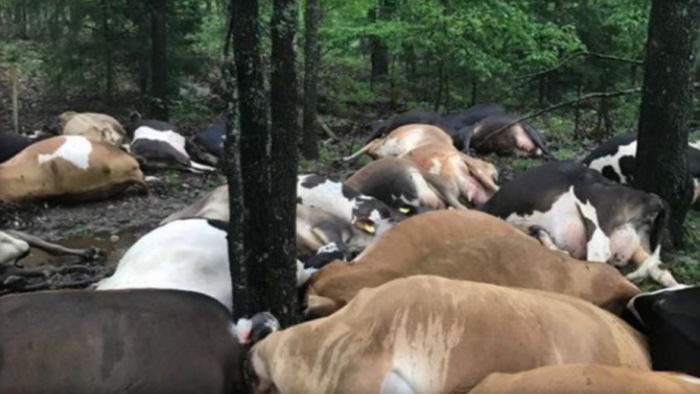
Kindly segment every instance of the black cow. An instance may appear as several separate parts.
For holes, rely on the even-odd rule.
[[[647,336],[654,369],[684,372],[700,377],[700,286],[691,287],[681,286],[675,288],[637,295],[628,303],[628,307],[623,316],[629,323]]]
[[[245,392],[242,375],[246,352],[238,342],[229,311],[215,300],[200,294],[182,291],[151,289],[147,290],[83,291],[53,291],[9,295],[0,299],[0,393],[107,393],[122,392],[145,393],[231,393]]]
[[[22,135],[8,131],[6,132],[0,132],[0,164],[10,159],[20,152],[28,146],[37,141],[37,139]]]
[[[657,196],[609,181],[599,173],[571,160],[551,163],[530,169],[502,187],[483,207],[483,211],[502,218],[525,231],[534,230],[546,245],[566,251],[576,258],[622,265],[631,260],[640,267],[627,277],[633,279],[650,276],[667,286],[676,284],[671,274],[659,267],[660,240],[667,220],[669,210],[667,204]]]
[[[224,121],[220,121],[213,124],[203,131],[197,134],[195,138],[195,142],[205,148],[207,152],[213,155],[217,158],[222,158],[224,154],[224,146],[226,130],[226,126]]]
[[[599,172],[605,177],[613,181],[625,184],[632,184],[634,180],[634,175],[636,168],[636,164],[635,160],[637,148],[637,137],[636,133],[630,133],[614,137],[604,142],[583,159],[582,163],[590,168]],[[692,203],[694,209],[700,210],[700,151],[698,143],[689,143],[687,152],[688,158],[688,169],[694,181],[694,190]]]
[[[403,125],[416,123],[433,125],[441,128],[451,137],[456,148],[460,150],[465,150],[469,148],[468,139],[468,127],[491,115],[497,114],[506,112],[501,105],[486,103],[482,103],[463,110],[449,114],[443,117],[433,111],[423,110],[411,110],[394,116],[388,119],[375,121],[370,125],[372,132],[367,142],[380,137],[386,135],[393,130]]]

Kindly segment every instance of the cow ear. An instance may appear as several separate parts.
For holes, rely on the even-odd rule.
[[[374,235],[376,232],[376,226],[374,221],[368,218],[359,218],[354,221],[354,226],[363,231],[364,231],[369,234]]]
[[[327,316],[337,311],[340,307],[337,302],[336,302],[330,298],[316,295],[310,293],[307,298],[307,306],[304,312],[304,320],[310,320]]]

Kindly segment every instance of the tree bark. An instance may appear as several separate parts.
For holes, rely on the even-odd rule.
[[[389,57],[388,48],[382,39],[375,35],[371,35],[370,40],[371,82],[375,82],[382,77],[387,75],[389,71]],[[388,19],[393,11],[394,5],[393,0],[381,0],[378,8],[371,9],[369,12],[369,18],[370,22],[382,21]]]
[[[104,46],[103,51],[105,71],[105,86],[104,95],[107,102],[111,102],[113,90],[113,82],[114,68],[112,56],[112,52],[113,50],[111,42],[112,37],[109,21],[109,13],[110,15],[109,4],[104,0],[101,1],[102,23]]]
[[[320,63],[320,59],[318,27],[320,19],[320,0],[306,0],[305,15],[305,35],[304,58],[304,92],[303,115],[303,124],[302,153],[306,159],[313,160],[319,158],[318,143],[318,125],[316,121],[317,115],[318,91],[318,74]]]
[[[683,245],[683,223],[691,202],[692,186],[687,164],[688,123],[690,118],[693,93],[694,54],[700,8],[700,0],[652,0],[646,52],[642,101],[640,111],[635,180],[636,187],[658,194],[668,202],[671,208],[669,230],[674,246]]]
[[[275,181],[271,183],[270,204],[267,208],[268,216],[268,235],[271,245],[268,250],[266,266],[254,266],[255,271],[261,276],[266,287],[258,290],[263,293],[267,304],[265,309],[271,311],[285,327],[297,323],[299,315],[296,284],[296,209],[297,195],[296,191],[298,160],[298,127],[296,59],[294,47],[298,6],[296,0],[274,0],[274,5],[271,23],[272,40],[271,73],[271,118],[272,122],[270,174]]]
[[[167,54],[167,30],[166,26],[167,6],[167,0],[151,0],[151,27],[152,49],[151,60],[152,94],[150,110],[152,117],[159,120],[167,121],[169,117],[168,112],[168,77]]]

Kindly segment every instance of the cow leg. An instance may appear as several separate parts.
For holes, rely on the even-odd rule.
[[[343,156],[343,161],[350,161],[373,149],[377,146],[381,145],[384,141],[383,137],[382,139],[376,139],[371,141],[363,147],[354,153],[348,156],[344,157]]]
[[[85,249],[77,249],[67,248],[63,246],[45,241],[37,237],[18,231],[8,230],[7,233],[26,242],[31,246],[42,250],[53,255],[75,255],[87,260],[93,260],[101,254],[100,250],[95,248]]]
[[[586,260],[593,261],[607,262],[610,258],[611,254],[610,247],[610,239],[601,229],[598,222],[597,212],[590,202],[583,203],[577,200],[576,205],[580,218],[584,225],[586,233]]]
[[[560,249],[555,243],[548,232],[542,227],[537,225],[533,225],[535,226],[530,226],[528,230],[530,235],[535,238],[546,248],[550,250],[565,253],[566,255],[570,255],[568,251]]]
[[[638,268],[633,272],[625,276],[630,280],[641,280],[645,278],[650,277],[657,282],[667,287],[676,286],[678,283],[669,270],[660,268],[660,247],[659,245],[651,256],[641,246],[633,253],[631,260]]]

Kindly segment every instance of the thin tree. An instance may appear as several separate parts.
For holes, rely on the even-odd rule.
[[[691,202],[692,185],[688,171],[687,156],[688,128],[693,96],[694,51],[700,14],[700,0],[652,0],[646,51],[644,80],[638,132],[635,181],[637,187],[657,194],[666,200],[671,208],[669,228],[672,241],[677,247],[683,243],[683,223]]]
[[[167,55],[167,29],[166,20],[168,4],[166,0],[151,0],[150,4],[151,24],[151,38],[152,42],[151,61],[152,91],[151,105],[150,108],[151,116],[157,119],[167,121],[168,117],[168,78]]]
[[[294,65],[293,39],[295,31],[296,11],[295,0],[275,0],[272,21],[272,101],[274,134],[268,125],[268,99],[265,89],[260,47],[259,22],[259,5],[257,0],[231,0],[230,35],[232,34],[235,68],[224,65],[224,71],[229,103],[228,107],[226,165],[230,193],[231,219],[229,234],[229,254],[232,275],[234,319],[266,310],[272,312],[284,327],[296,322],[297,313],[295,267],[295,226],[297,147],[296,76]],[[240,124],[240,130],[235,129],[236,121]],[[232,90],[237,86],[238,98]]]
[[[317,105],[318,97],[318,74],[320,63],[320,54],[318,28],[320,17],[320,4],[319,0],[306,0],[305,17],[304,76],[303,126],[302,151],[305,158],[311,160],[319,158],[318,143]]]

